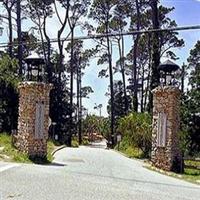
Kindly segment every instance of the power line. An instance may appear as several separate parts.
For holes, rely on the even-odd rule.
[[[90,35],[84,36],[79,36],[74,38],[74,40],[83,40],[98,39],[107,37],[126,36],[141,34],[146,34],[158,32],[168,32],[179,31],[196,30],[200,30],[200,25],[196,25],[192,26],[185,26],[169,28],[159,29],[153,29],[147,30],[133,31],[117,33],[99,34]],[[27,45],[34,44],[42,44],[42,41],[38,40],[37,42],[22,42],[21,44],[17,43],[9,45],[8,43],[0,43],[0,48],[3,48],[11,46],[15,46],[15,47],[20,45],[24,45],[29,44]],[[58,42],[58,41],[57,37],[55,40],[55,38],[50,40],[51,43],[55,43]],[[62,38],[61,40],[62,42],[66,41],[70,41],[72,39],[66,38]],[[45,40],[44,42],[46,42]]]

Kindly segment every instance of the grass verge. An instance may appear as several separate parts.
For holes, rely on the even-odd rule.
[[[75,136],[73,137],[72,138],[72,148],[78,148],[79,146],[78,138],[79,137]],[[89,145],[89,140],[83,137],[82,140],[82,145],[87,145],[85,146]]]
[[[168,172],[157,168],[150,165],[147,165],[146,168],[159,173],[169,176],[180,179],[200,185],[200,169],[195,169],[191,166],[187,166],[187,160],[185,163],[185,167],[184,172],[183,174],[179,174],[172,172]],[[195,165],[199,165],[196,161],[195,163],[194,161]]]
[[[124,154],[128,157],[131,158],[135,158],[140,159],[144,158],[142,151],[140,149],[134,148],[130,146],[126,148],[119,148],[119,151],[123,153]],[[118,147],[116,145],[115,150],[117,150],[118,152]]]
[[[115,146],[115,150],[119,151],[126,155],[127,157],[131,158],[135,158],[140,159],[145,158],[145,157],[142,151],[138,148],[133,147],[129,142],[128,139],[124,138],[120,143],[118,147],[118,145]]]
[[[185,166],[184,173],[182,174],[177,174],[172,172],[168,172],[154,167],[148,164],[146,167],[147,168],[154,171],[170,176],[188,181],[193,183],[200,184],[200,161],[192,161],[188,160],[184,162]],[[128,157],[130,158],[134,158],[141,159],[145,158],[144,154],[143,153],[140,149],[135,148],[129,144],[128,140],[122,140],[122,141],[119,146],[120,147],[116,146],[115,149],[116,150],[123,153],[124,154]]]
[[[29,159],[28,155],[19,151],[15,148],[12,145],[11,140],[11,136],[7,134],[3,133],[1,133],[0,136],[0,160],[8,162],[28,163],[32,163],[35,161],[30,159]],[[49,163],[53,160],[53,156],[51,154],[54,150],[57,147],[52,143],[54,142],[48,141],[48,146],[47,159],[42,162],[42,161],[39,163]]]

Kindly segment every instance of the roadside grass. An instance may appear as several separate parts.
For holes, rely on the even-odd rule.
[[[120,143],[118,147],[118,145],[115,146],[115,150],[119,151],[126,155],[127,157],[132,158],[142,159],[145,158],[145,157],[142,151],[138,148],[134,147],[131,145],[130,145],[128,140],[127,139],[123,139]]]
[[[82,145],[85,145],[86,146],[90,144],[89,139],[87,137],[83,137],[82,141]]]
[[[127,157],[131,158],[135,158],[140,159],[144,158],[142,151],[140,149],[131,147],[130,145],[129,147],[125,148],[119,148],[119,151],[126,155]],[[115,150],[118,150],[118,148],[116,145]]]
[[[79,146],[78,137],[72,137],[72,144],[71,142],[72,148],[78,148]]]
[[[31,159],[30,161],[28,157],[26,154],[20,152],[12,146],[11,140],[11,136],[7,135],[6,133],[2,133],[1,135],[0,133],[0,147],[1,147],[4,149],[0,151],[0,160],[11,162],[18,162],[27,163],[31,163]]]
[[[194,161],[196,160],[189,161],[191,160],[187,160],[183,163],[185,164],[184,174],[182,175],[184,179],[194,182],[198,183],[199,185],[200,183],[200,161]]]
[[[200,184],[200,161],[190,160],[185,160],[184,163],[185,165],[184,172],[183,174],[179,174],[171,172],[168,172],[154,167],[149,164],[148,164],[145,167],[149,169],[166,175],[181,179],[188,181],[193,183]],[[139,149],[132,146],[125,140],[123,142],[123,139],[119,146],[119,152],[123,153],[126,156],[130,158],[142,159],[146,158],[145,157],[142,151]],[[118,145],[116,145],[114,149],[118,151]],[[149,163],[148,161],[146,162]]]
[[[79,137],[75,136],[73,137],[72,138],[72,148],[78,148],[79,146],[78,138]],[[83,137],[82,140],[82,145],[86,145],[85,146],[89,145],[90,142],[89,141],[87,138]]]
[[[57,144],[56,146],[54,142],[53,144],[53,142],[49,140],[47,143],[47,161],[51,163],[53,160],[53,154],[52,156],[53,151],[57,148]]]
[[[180,179],[197,184],[200,184],[200,169],[198,168],[195,168],[195,166],[197,166],[199,167],[199,162],[195,161],[193,161],[194,165],[194,166],[187,166],[187,161],[185,161],[185,165],[184,172],[185,173],[179,174],[172,172],[165,171],[157,168],[153,166],[148,164],[149,165],[145,166],[146,168],[159,173],[176,178]]]
[[[11,136],[5,133],[1,133],[0,136],[0,160],[9,162],[26,163],[35,163],[35,160],[31,160],[28,156],[28,155],[19,151],[14,147],[12,145]],[[51,163],[53,159],[52,153],[55,149],[56,147],[53,142],[49,141],[48,142],[48,146],[47,159],[43,160],[39,160],[41,161],[39,163],[43,164],[47,163]],[[36,162],[37,164],[37,159]]]

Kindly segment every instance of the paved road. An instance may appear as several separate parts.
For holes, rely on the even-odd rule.
[[[55,164],[47,166],[31,165],[17,165],[0,172],[0,197],[4,200],[10,199],[19,200],[91,200],[174,200],[200,200],[200,187],[186,182],[162,175],[148,170],[143,167],[143,163],[139,161],[129,159],[111,150],[106,150],[102,148],[81,147],[76,149],[65,148],[56,153],[54,163]]]

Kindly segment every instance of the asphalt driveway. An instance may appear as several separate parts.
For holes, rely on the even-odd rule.
[[[143,167],[143,163],[139,161],[127,158],[116,152],[102,148],[96,146],[96,148],[89,147],[71,148],[65,148],[57,152],[55,155],[54,163],[48,166],[23,164],[17,165],[0,163],[0,200],[14,199],[15,200],[99,200],[179,200],[200,200],[200,186],[189,183],[151,171]]]

